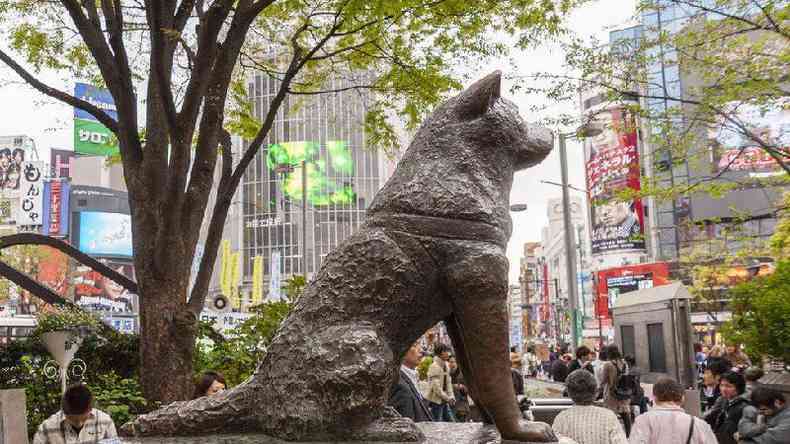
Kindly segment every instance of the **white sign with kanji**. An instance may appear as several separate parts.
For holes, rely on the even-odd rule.
[[[22,168],[19,193],[20,204],[17,223],[19,225],[42,225],[44,182],[44,162],[40,161],[25,162]]]

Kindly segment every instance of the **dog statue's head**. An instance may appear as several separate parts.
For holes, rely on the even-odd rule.
[[[507,155],[514,171],[530,167],[542,161],[551,151],[553,144],[553,134],[548,130],[541,127],[529,125],[522,119],[515,104],[501,97],[501,71],[496,71],[479,80],[458,95],[442,104],[433,114],[425,127],[433,128],[432,132],[446,133],[448,137],[475,149],[483,149],[499,150]]]

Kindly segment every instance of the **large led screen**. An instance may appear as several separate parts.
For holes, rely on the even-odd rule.
[[[131,216],[127,214],[100,212],[80,212],[79,217],[79,249],[84,253],[95,256],[132,257],[133,252],[132,245]]]
[[[301,201],[305,194],[308,203],[314,206],[343,205],[354,203],[356,196],[349,178],[354,174],[354,161],[347,141],[327,141],[325,145],[326,151],[326,159],[320,156],[320,143],[311,141],[295,141],[268,145],[267,166],[270,170],[283,175],[283,192],[289,198],[295,201]],[[303,191],[302,180],[303,161],[306,169],[307,181],[306,192]],[[345,176],[348,181],[342,181]]]

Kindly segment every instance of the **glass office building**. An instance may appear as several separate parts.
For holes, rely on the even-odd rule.
[[[722,199],[713,198],[703,193],[678,197],[672,200],[654,202],[651,209],[651,220],[656,228],[653,238],[655,245],[654,257],[658,260],[676,261],[686,252],[713,239],[722,239],[728,226],[732,226],[735,214],[733,209],[752,216],[742,224],[743,234],[757,240],[764,240],[773,233],[776,221],[773,211],[782,190],[760,187],[732,190]],[[703,15],[709,20],[717,20],[722,16],[712,13],[705,14],[698,8],[667,1],[658,10],[645,10],[642,15],[643,34],[651,49],[647,71],[648,88],[645,95],[665,97],[646,99],[645,105],[652,115],[661,115],[668,110],[679,107],[680,103],[668,97],[685,97],[695,88],[702,86],[691,75],[685,75],[679,64],[678,52],[672,45],[659,37],[662,33],[673,34],[681,31]],[[757,171],[750,169],[726,172],[713,179],[711,175],[717,171],[716,155],[711,150],[710,141],[700,140],[697,146],[687,148],[690,155],[679,158],[666,150],[651,149],[645,170],[654,177],[662,187],[685,186],[704,180],[724,183],[754,175]],[[727,251],[736,251],[745,246],[740,240],[727,238]],[[647,129],[652,137],[662,137],[663,128],[656,125]],[[679,114],[672,123],[680,128],[690,126]],[[690,157],[699,157],[690,161]]]
[[[386,165],[385,155],[366,145],[364,130],[364,114],[370,98],[368,91],[350,90],[339,93],[316,95],[290,95],[285,98],[268,137],[243,177],[241,194],[239,198],[242,210],[242,240],[243,286],[251,282],[255,257],[261,257],[264,279],[268,281],[274,260],[274,270],[284,277],[305,272],[302,264],[305,255],[308,275],[315,274],[325,256],[342,241],[356,231],[364,220],[365,210],[382,184],[386,174],[392,168]],[[279,81],[264,74],[257,74],[248,82],[248,90],[256,117],[262,122],[279,87]],[[350,81],[336,78],[323,87],[328,90],[342,89],[351,86]]]

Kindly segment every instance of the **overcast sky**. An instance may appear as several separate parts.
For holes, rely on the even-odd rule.
[[[25,134],[34,137],[43,160],[48,160],[49,148],[59,148],[72,149],[72,109],[68,106],[50,101],[15,79],[8,69],[0,69],[0,135],[12,135]],[[511,262],[510,283],[518,283],[518,265],[523,243],[530,241],[539,241],[541,229],[547,222],[546,205],[548,198],[561,196],[560,187],[542,184],[540,180],[560,181],[559,157],[555,151],[541,164],[531,169],[517,173],[511,197],[511,203],[525,203],[528,207],[527,212],[513,213],[514,229],[508,248],[508,256]],[[634,2],[630,0],[601,0],[590,4],[576,11],[570,18],[570,28],[580,36],[595,36],[602,41],[607,41],[609,30],[627,25],[634,14]],[[560,50],[553,44],[526,52],[519,51],[510,55],[515,61],[517,74],[525,75],[536,72],[561,71],[563,60]],[[584,177],[581,146],[575,142],[568,142],[570,183],[582,187],[584,183]],[[523,95],[507,96],[510,85],[504,84],[503,94],[520,106],[525,119],[529,121],[539,120],[541,116],[528,116],[527,107],[542,99]],[[44,79],[54,86],[70,89],[73,81],[47,75]],[[514,68],[507,60],[490,64],[490,72],[497,68],[510,73]],[[555,107],[552,111],[573,111],[566,107]]]

